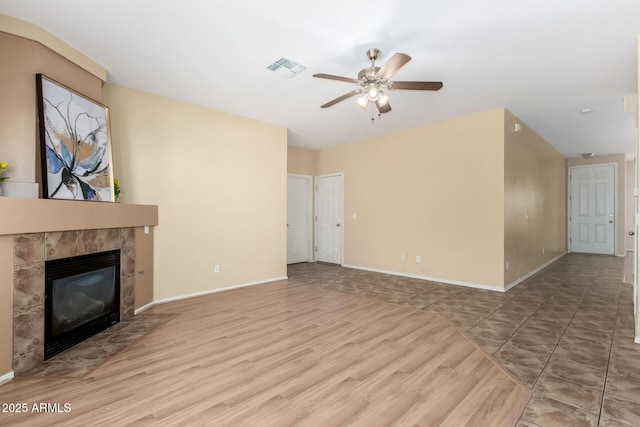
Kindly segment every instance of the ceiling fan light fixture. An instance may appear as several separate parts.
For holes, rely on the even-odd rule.
[[[369,98],[367,94],[366,93],[364,94],[358,98],[357,103],[357,105],[364,109],[366,109],[369,103]]]
[[[386,105],[389,101],[388,97],[384,92],[380,91],[379,92],[379,97],[378,101],[379,105]]]
[[[372,83],[368,85],[367,93],[369,100],[373,102],[377,101],[380,95],[379,89],[375,86],[376,85]]]

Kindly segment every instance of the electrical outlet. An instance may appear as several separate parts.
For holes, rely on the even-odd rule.
[[[505,268],[507,272],[508,270],[509,272],[509,263],[507,260]]]
[[[542,250],[542,254],[544,255],[546,250],[543,246]]]
[[[416,263],[420,263],[421,261],[421,256],[416,256]]]
[[[400,258],[402,259],[400,260],[404,262],[406,259],[406,257],[404,253],[402,253]]]
[[[214,267],[214,271],[215,273],[219,273],[220,271],[220,265],[218,264],[217,263]]]

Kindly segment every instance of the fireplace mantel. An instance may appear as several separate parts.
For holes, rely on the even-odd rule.
[[[109,228],[137,227],[142,226],[154,226],[158,224],[158,207],[153,205],[143,205],[44,199],[29,199],[5,197],[0,197],[0,235],[11,235],[28,233]]]

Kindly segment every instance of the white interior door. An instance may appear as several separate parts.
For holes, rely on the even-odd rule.
[[[605,165],[570,167],[570,251],[575,252],[613,255],[615,239],[615,165]]]
[[[342,175],[316,176],[316,191],[315,195],[316,211],[316,260],[319,261],[337,264],[342,264],[343,220],[343,184]]]
[[[311,216],[312,176],[287,175],[287,264],[297,263],[310,261],[311,247]]]

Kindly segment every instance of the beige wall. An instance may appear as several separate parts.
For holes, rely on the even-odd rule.
[[[617,174],[616,179],[617,183],[616,204],[616,226],[617,224],[615,250],[617,256],[624,256],[626,252],[625,246],[626,238],[625,213],[626,181],[626,160],[624,154],[609,155],[597,156],[587,159],[580,157],[573,157],[565,159],[568,168],[574,166],[591,165],[613,163],[617,164]]]
[[[297,147],[289,146],[287,148],[287,172],[291,174],[298,174],[302,175],[315,176],[316,164],[316,157],[317,151],[309,150]]]
[[[317,174],[344,172],[344,260],[347,265],[480,285],[501,289],[504,285],[503,262],[504,239],[503,202],[504,109],[495,110],[317,151]],[[416,264],[416,255],[421,256],[422,262]],[[352,213],[357,213],[357,220],[352,219]]]
[[[504,250],[505,254],[505,286],[513,283],[566,252],[567,202],[567,181],[565,159],[560,153],[537,134],[508,111],[505,111],[505,154],[504,158],[505,178],[505,201],[504,205],[505,233]],[[515,124],[520,124],[520,132],[515,132]],[[506,271],[506,263],[510,265]]]
[[[155,229],[154,278],[154,300],[160,300],[286,276],[286,178],[287,162],[286,129],[276,126],[113,85],[106,85],[104,91],[105,103],[110,106],[115,173],[122,185],[124,201],[128,203],[154,204],[159,206],[159,226]],[[220,264],[220,273],[214,273],[214,264]]]
[[[102,83],[100,79],[35,41],[0,32],[0,56],[2,63],[12,65],[0,67],[0,142],[0,161],[9,162],[10,168],[3,174],[10,177],[12,181],[23,182],[38,182],[40,177],[39,146],[37,140],[37,118],[35,73],[41,73],[95,100],[101,101]]]

